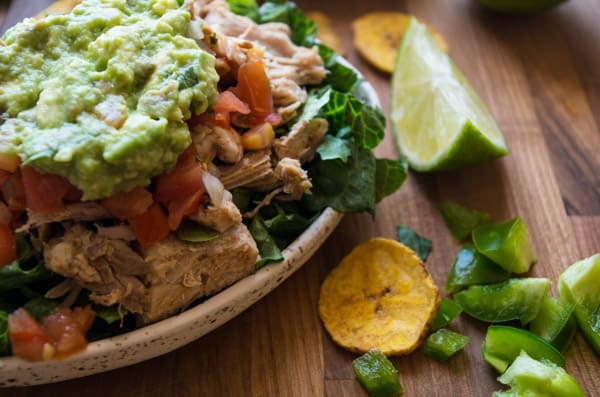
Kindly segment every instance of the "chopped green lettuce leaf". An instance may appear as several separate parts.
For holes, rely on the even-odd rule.
[[[32,268],[26,264],[22,265],[20,260],[16,260],[10,264],[1,268],[0,269],[0,292],[3,292],[15,289],[27,285],[51,279],[56,275],[47,269],[41,261],[37,262]]]
[[[286,24],[290,27],[291,33],[291,38],[294,43],[298,45],[310,47],[316,44],[317,26],[313,21],[306,17],[297,5],[291,1],[267,1],[259,7],[258,13],[260,23],[277,22],[281,22]]]
[[[322,143],[318,147],[316,151],[319,155],[322,160],[330,160],[339,159],[343,162],[346,163],[348,159],[352,154],[352,150],[349,141],[336,137],[332,135],[326,135]]]
[[[10,346],[8,334],[8,315],[5,311],[0,311],[0,356],[6,356],[10,354]]]
[[[112,324],[122,320],[124,316],[129,312],[118,304],[116,304],[109,306],[94,304],[92,308],[96,315],[96,318],[100,318],[107,324]]]
[[[398,160],[382,159],[376,159],[376,167],[375,186],[376,202],[380,201],[385,197],[395,192],[404,182],[407,176],[407,162],[403,159]]]
[[[208,228],[194,221],[187,219],[183,219],[179,227],[176,232],[178,238],[183,241],[198,243],[199,242],[206,242],[215,239],[219,237],[219,233],[214,230]]]
[[[261,258],[256,264],[256,269],[259,269],[268,263],[282,260],[283,258],[281,251],[273,238],[269,233],[261,216],[257,215],[253,219],[249,226],[249,230],[257,244]]]
[[[347,94],[332,90],[330,94],[330,99],[321,110],[320,115],[328,120],[330,131],[338,131],[343,128],[348,127],[352,130],[352,136],[360,148],[367,149],[372,149],[380,143],[384,136],[385,130],[385,118],[380,108],[367,105],[351,94]]]
[[[258,6],[255,0],[227,0],[227,2],[231,11],[236,14],[245,16],[257,22],[258,22],[260,18],[258,10],[259,10]]]
[[[34,298],[25,303],[23,306],[31,316],[35,318],[39,322],[46,316],[55,310],[59,305],[59,301],[46,298],[40,295],[40,296]]]
[[[308,166],[308,172],[313,183],[312,194],[303,196],[303,203],[309,211],[319,211],[329,206],[341,212],[355,212],[366,211],[374,214],[376,201],[375,184],[376,160],[370,150],[359,149],[355,151],[345,164],[341,159],[327,160],[315,159]]]
[[[346,93],[352,91],[360,81],[360,79],[353,69],[343,64],[340,60],[340,58],[334,50],[319,42],[318,49],[319,47],[319,53],[328,72],[325,83],[329,85],[336,90]]]
[[[404,225],[401,224],[397,226],[397,240],[413,250],[421,260],[426,261],[432,247],[432,241],[416,233],[415,231]]]

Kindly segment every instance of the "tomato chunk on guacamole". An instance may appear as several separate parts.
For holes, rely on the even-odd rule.
[[[85,0],[71,14],[51,15],[39,20],[29,18],[5,33],[0,49],[0,153],[17,153],[24,165],[29,165],[41,172],[62,175],[83,192],[83,200],[92,200],[110,196],[113,192],[130,190],[135,187],[148,185],[152,177],[165,173],[173,167],[179,155],[192,142],[186,121],[193,114],[203,113],[216,102],[218,76],[214,67],[214,57],[198,47],[195,41],[185,36],[189,30],[190,13],[175,0]]]

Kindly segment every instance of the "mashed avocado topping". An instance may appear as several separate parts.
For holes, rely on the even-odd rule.
[[[28,19],[6,32],[0,45],[0,153],[17,153],[25,165],[30,165],[42,172],[62,175],[84,192],[83,200],[91,200],[106,197],[117,191],[126,191],[138,186],[148,186],[151,178],[167,171],[174,165],[178,156],[191,142],[189,130],[185,122],[191,115],[203,113],[216,101],[218,77],[214,68],[214,57],[201,49],[193,40],[185,37],[191,16],[176,0],[85,0],[71,14],[52,15],[40,20]]]

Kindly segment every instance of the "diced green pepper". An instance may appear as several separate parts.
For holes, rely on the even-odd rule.
[[[508,221],[481,226],[472,232],[472,239],[478,251],[511,273],[522,273],[527,272],[536,259],[528,240],[528,229],[520,217]]]
[[[564,300],[554,298],[547,295],[542,302],[539,313],[536,317],[530,324],[530,330],[550,343],[563,353],[566,351],[571,342],[576,330],[576,325],[573,319],[571,322],[572,315],[575,305]]]
[[[482,348],[483,359],[502,374],[506,369],[519,355],[523,350],[535,359],[542,360],[540,359],[548,360],[560,366],[564,366],[565,362],[564,356],[555,348],[543,339],[536,335],[523,329],[505,326],[489,326]]]
[[[462,307],[449,299],[443,298],[439,306],[436,316],[433,321],[431,326],[431,330],[434,331],[445,326],[462,313]]]
[[[545,396],[548,397],[585,397],[584,393],[576,380],[572,377],[562,368],[550,362],[539,361],[532,358],[525,352],[521,352],[505,373],[498,378],[499,382],[511,386],[511,390],[493,393],[493,397]]]
[[[478,227],[491,222],[492,218],[490,214],[467,208],[452,202],[444,202],[439,205],[439,207],[445,222],[455,240],[461,242],[471,235],[471,232]]]
[[[445,288],[449,293],[453,293],[467,286],[496,283],[507,280],[510,276],[510,273],[487,258],[478,252],[473,245],[466,245],[459,251],[450,271],[446,283]]]
[[[597,353],[600,355],[600,253],[577,262],[572,265],[560,276],[559,280],[558,289],[561,297],[567,301],[575,304],[574,315],[578,325],[586,339]]]
[[[379,350],[373,349],[353,361],[352,364],[356,377],[363,386],[369,395],[373,397],[381,397],[402,395],[403,391],[398,379],[398,373],[396,369],[389,359]]]
[[[428,336],[421,350],[425,354],[441,362],[447,361],[455,354],[464,348],[469,342],[469,337],[463,335],[449,330],[445,328],[442,328]]]
[[[397,226],[397,240],[408,247],[413,250],[422,261],[426,261],[428,257],[432,247],[432,241],[418,234],[413,230],[401,224]]]
[[[510,279],[501,283],[479,286],[472,286],[454,295],[455,299],[467,314],[482,321],[494,323],[504,322],[512,320],[520,320],[523,325],[532,321],[538,314],[542,301],[547,294],[550,286],[550,280],[543,278],[522,278],[520,279]]]

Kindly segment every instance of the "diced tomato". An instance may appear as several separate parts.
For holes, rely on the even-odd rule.
[[[219,93],[218,100],[214,107],[215,113],[226,113],[237,112],[242,114],[246,114],[250,113],[250,109],[248,105],[244,102],[239,99],[233,92],[229,91],[224,91]]]
[[[13,354],[18,357],[31,361],[38,361],[52,358],[54,351],[51,339],[42,328],[28,312],[24,309],[20,308],[8,316],[8,332]]]
[[[16,241],[14,231],[6,224],[0,224],[0,267],[7,265],[13,262],[16,258]]]
[[[25,192],[22,179],[20,171],[9,176],[8,180],[2,185],[2,193],[4,200],[7,204],[10,210],[17,211],[21,211],[26,209]]]
[[[83,192],[75,186],[70,183],[66,180],[67,186],[67,192],[64,198],[66,201],[73,202],[79,202],[83,196]]]
[[[204,173],[202,166],[195,161],[195,147],[191,145],[180,157],[174,169],[167,173],[156,178],[155,183],[155,196],[158,201],[164,203],[191,195],[203,188],[202,175]]]
[[[153,203],[146,212],[133,218],[127,219],[137,239],[142,246],[147,247],[165,238],[170,232],[168,220],[162,209],[158,203]]]
[[[73,318],[79,325],[85,335],[89,330],[93,324],[95,319],[95,313],[89,305],[85,307],[77,307],[73,308],[71,313]]]
[[[40,173],[30,166],[22,167],[23,185],[25,189],[25,195],[27,206],[31,210],[39,212],[49,212],[62,209],[64,205],[62,201],[69,189],[67,182],[63,177],[57,175]]]
[[[240,66],[238,70],[238,84],[235,89],[240,99],[248,104],[253,114],[265,116],[269,114],[273,113],[273,100],[270,83],[266,73],[264,63],[260,60],[249,60]]]
[[[4,184],[9,178],[11,174],[10,172],[2,170],[0,170],[0,186]]]
[[[118,192],[107,198],[102,200],[100,203],[107,211],[116,217],[122,219],[131,218],[142,214],[153,204],[153,196],[146,188],[139,187],[127,192]]]
[[[10,154],[4,153],[0,155],[0,170],[6,171],[10,173],[14,173],[18,168],[20,164],[20,157],[16,154]]]
[[[95,314],[89,306],[85,308],[76,308],[72,310],[68,308],[60,308],[47,316],[42,321],[42,328],[46,334],[53,342],[56,358],[63,358],[85,349],[87,345],[86,334],[94,319]]]
[[[183,217],[194,213],[198,210],[199,204],[205,192],[203,188],[191,195],[170,201],[168,205],[168,223],[171,230],[176,230],[179,226]]]
[[[11,223],[13,216],[12,212],[10,210],[4,202],[0,200],[0,224],[9,225]]]

